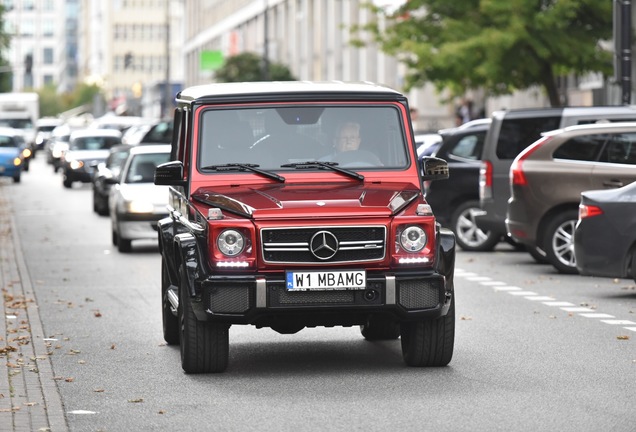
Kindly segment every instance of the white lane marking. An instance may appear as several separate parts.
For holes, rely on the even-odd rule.
[[[542,303],[548,306],[563,307],[571,306],[575,306],[575,305],[569,302],[559,301],[550,301],[548,302],[544,302]]]
[[[601,320],[601,322],[612,325],[632,325],[636,324],[636,323],[628,320]]]
[[[601,313],[581,313],[580,315],[584,317],[591,318],[614,318],[614,316],[609,314]]]
[[[592,318],[606,318],[600,322],[612,325],[629,325],[636,324],[632,321],[626,320],[612,320],[607,318],[615,318],[613,315],[595,312],[594,309],[586,307],[579,307],[569,302],[559,301],[550,296],[541,296],[534,292],[530,291],[524,291],[522,288],[508,285],[504,282],[492,280],[491,278],[477,275],[477,273],[469,272],[455,268],[455,275],[461,277],[465,277],[468,281],[477,282],[481,285],[492,287],[494,291],[500,291],[534,301],[542,301],[544,305],[549,306],[558,307],[566,312],[575,313],[583,317]],[[624,327],[624,329],[636,332],[636,327]]]
[[[497,291],[520,291],[523,289],[518,287],[512,286],[501,286],[503,287],[498,287],[494,288],[496,292]]]
[[[71,414],[86,415],[97,414],[97,412],[85,410],[75,410],[71,411],[68,411],[67,414]]]
[[[561,307],[562,310],[569,312],[594,312],[594,310],[590,308],[584,307]]]

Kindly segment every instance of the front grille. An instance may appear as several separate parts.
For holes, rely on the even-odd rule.
[[[294,305],[303,306],[333,304],[341,304],[345,305],[355,303],[355,291],[305,291],[291,292],[286,289],[284,284],[271,286],[269,291],[270,301],[270,305],[275,307],[280,306],[290,306]]]
[[[214,313],[245,313],[250,307],[250,284],[242,285],[237,284],[228,286],[221,287],[211,290],[209,297],[209,309]]]
[[[382,226],[363,226],[327,227],[322,226],[318,227],[262,229],[261,234],[262,253],[266,263],[291,263],[331,264],[339,262],[363,262],[378,261],[384,259],[386,246],[386,228]],[[326,232],[329,237],[333,236],[337,241],[337,247],[333,255],[327,258],[316,256],[311,250],[312,237],[322,232]]]
[[[436,307],[440,300],[439,295],[441,287],[442,279],[410,279],[398,281],[398,288],[399,304],[408,309],[424,309]]]

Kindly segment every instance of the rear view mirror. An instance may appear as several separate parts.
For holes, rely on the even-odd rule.
[[[430,156],[425,156],[421,158],[421,174],[424,181],[440,180],[449,178],[449,170],[448,165],[446,161],[442,159]]]
[[[154,185],[182,186],[186,183],[184,179],[184,169],[182,161],[170,161],[156,167],[154,181]]]

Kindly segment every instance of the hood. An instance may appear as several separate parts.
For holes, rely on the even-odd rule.
[[[205,188],[198,189],[192,196],[194,200],[211,207],[219,208],[237,214],[256,219],[278,218],[339,217],[350,215],[369,217],[387,217],[397,213],[420,195],[420,190],[408,183],[393,183],[371,184],[332,183],[323,185],[307,184],[276,184]]]
[[[0,147],[0,158],[3,160],[12,159],[20,155],[20,149],[16,147]]]

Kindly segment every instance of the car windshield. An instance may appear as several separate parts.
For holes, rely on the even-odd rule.
[[[406,146],[404,128],[398,108],[392,105],[307,105],[229,109],[207,109],[202,116],[198,162],[199,169],[206,174],[213,174],[220,170],[204,170],[205,167],[233,164],[249,164],[262,170],[286,171],[304,169],[325,169],[318,164],[307,164],[311,161],[326,162],[346,169],[402,169],[408,165],[408,154]]]
[[[70,150],[105,150],[109,149],[115,145],[121,144],[120,138],[112,137],[104,137],[93,136],[89,137],[83,137],[74,139],[70,146]]]
[[[18,118],[14,119],[0,119],[0,126],[5,127],[9,127],[19,129],[32,129],[33,125],[32,120],[28,118]]]
[[[0,136],[0,148],[13,148],[18,147],[18,144],[12,137],[8,136]]]
[[[153,183],[156,166],[169,161],[170,155],[169,153],[147,153],[143,154],[133,155],[125,178],[125,183]]]

